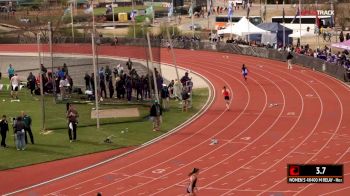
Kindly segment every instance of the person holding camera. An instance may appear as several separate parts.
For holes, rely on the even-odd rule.
[[[77,111],[72,104],[67,103],[67,112],[66,116],[68,120],[68,133],[70,142],[72,142],[76,141],[77,135],[76,137],[77,127],[78,119],[79,115]],[[72,136],[73,133],[73,138]]]

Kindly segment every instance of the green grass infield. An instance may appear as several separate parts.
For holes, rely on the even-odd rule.
[[[163,114],[163,122],[161,131],[157,132],[152,131],[152,123],[148,118],[150,103],[136,104],[128,105],[124,103],[120,103],[115,105],[101,105],[101,109],[108,108],[114,108],[137,107],[140,112],[140,117],[101,119],[101,126],[99,130],[96,129],[96,120],[90,118],[91,109],[95,106],[91,104],[74,104],[80,115],[77,133],[77,142],[70,143],[68,137],[67,124],[65,116],[66,107],[65,104],[56,104],[51,96],[45,97],[45,102],[46,128],[52,132],[48,134],[41,134],[42,121],[40,96],[31,96],[29,91],[25,88],[21,90],[19,94],[20,102],[11,102],[10,93],[5,87],[0,93],[0,115],[6,114],[10,123],[10,131],[7,135],[6,143],[10,148],[0,148],[1,159],[0,166],[0,170],[4,170],[12,168],[50,161],[68,158],[86,154],[121,148],[131,146],[138,146],[169,131],[179,125],[198,112],[206,102],[209,92],[208,88],[195,89],[193,93],[193,108],[186,113],[182,112],[179,106],[179,102],[174,100],[170,100],[170,109]],[[11,118],[19,116],[21,111],[25,111],[33,119],[32,129],[35,141],[34,145],[28,144],[25,151],[17,151],[15,147]],[[104,143],[104,140],[113,134],[112,139],[113,143]],[[8,83],[8,80],[2,79],[0,84]]]

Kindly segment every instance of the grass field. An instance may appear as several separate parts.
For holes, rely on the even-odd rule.
[[[40,97],[36,96],[31,96],[27,89],[22,89],[19,94],[20,102],[10,102],[10,98],[9,91],[0,91],[0,115],[6,114],[10,118],[20,115],[20,111],[24,111],[32,117],[33,121],[32,129],[34,134],[35,144],[28,144],[25,151],[17,151],[14,144],[14,139],[11,127],[6,142],[9,148],[0,148],[1,159],[0,166],[0,170],[8,169],[37,163],[61,159],[102,151],[120,148],[128,146],[136,146],[146,142],[166,132],[179,125],[197,112],[204,104],[208,96],[208,88],[194,90],[193,103],[195,107],[187,113],[182,113],[178,106],[178,102],[172,100],[170,110],[164,113],[163,118],[163,123],[161,131],[157,132],[152,132],[152,122],[148,120],[149,105],[134,105],[131,107],[138,107],[140,113],[140,117],[134,118],[106,119],[101,120],[101,126],[98,131],[95,125],[96,121],[90,118],[91,109],[94,105],[82,104],[75,104],[80,115],[78,129],[77,133],[78,141],[73,143],[69,142],[66,125],[65,112],[65,104],[55,104],[52,97],[46,97],[45,102],[46,110],[46,122],[48,129],[53,132],[46,135],[40,134],[42,118],[41,116]],[[103,139],[111,135],[117,136],[111,140],[113,140],[112,144],[103,143]],[[129,107],[126,105],[120,105],[114,106],[108,105],[101,108],[114,108]],[[4,82],[3,78],[0,83]]]

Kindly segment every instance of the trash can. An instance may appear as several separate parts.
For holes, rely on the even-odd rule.
[[[118,13],[118,16],[119,22],[128,22],[128,17],[127,13]]]

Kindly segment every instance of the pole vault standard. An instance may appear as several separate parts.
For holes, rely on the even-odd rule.
[[[96,60],[97,62],[96,55],[95,37],[96,30],[95,27],[95,23],[94,10],[93,1],[91,1],[91,6],[90,4],[92,11],[92,21],[93,19],[92,27],[93,31],[91,35],[92,41],[93,62],[94,76],[94,88],[95,100],[96,118],[96,126],[98,130],[100,127],[99,110],[98,94],[97,87],[98,89],[97,82],[97,65]]]
[[[173,45],[170,35],[168,28],[166,28],[168,40],[170,45],[171,52],[173,60],[173,61],[175,68],[177,79],[179,81],[180,81],[179,76],[177,65],[176,60],[175,54],[173,49]]]
[[[147,37],[149,52],[150,61],[152,70],[154,84],[155,90],[155,94],[154,96],[155,98],[158,102],[159,104],[158,88],[157,84],[157,80],[154,67],[153,61],[153,57],[151,45],[150,40],[149,32],[147,32]]]
[[[44,132],[46,130],[45,121],[45,102],[44,97],[43,84],[43,80],[42,76],[43,76],[41,65],[42,64],[41,55],[41,37],[39,32],[37,35],[37,42],[38,58],[39,74],[40,86],[41,100],[42,118],[42,130],[40,131]]]

